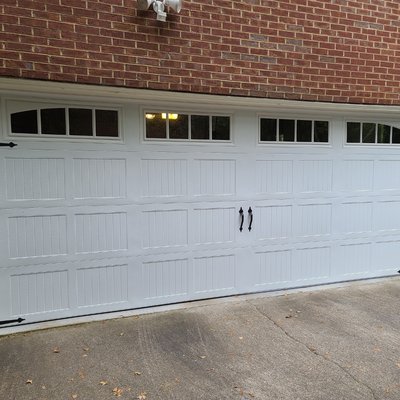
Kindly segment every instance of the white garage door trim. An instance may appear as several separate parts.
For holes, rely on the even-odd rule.
[[[280,113],[284,110],[290,113],[294,111],[307,112],[314,116],[321,113],[326,115],[347,116],[367,116],[375,115],[384,120],[389,119],[398,120],[400,106],[393,105],[388,106],[369,104],[359,104],[316,102],[247,97],[221,96],[203,94],[128,88],[65,83],[14,78],[0,77],[0,93],[6,96],[15,95],[21,96],[27,99],[36,98],[67,99],[96,102],[102,102],[112,104],[113,100],[119,103],[133,103],[143,105],[165,107],[166,104],[184,108],[192,105],[196,108],[205,107],[208,111],[217,109],[242,110],[262,112],[274,110]]]

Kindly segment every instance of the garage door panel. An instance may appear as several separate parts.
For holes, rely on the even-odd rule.
[[[294,189],[295,193],[314,193],[319,192],[323,193],[332,191],[333,177],[333,160],[328,160],[313,159],[309,160],[300,160],[294,162]]]
[[[111,199],[126,198],[127,194],[127,160],[124,158],[87,158],[82,157],[78,158],[73,158],[72,162],[73,166],[73,199]]]
[[[50,214],[40,215],[13,216],[8,217],[7,225],[9,243],[8,244],[8,258],[15,259],[39,257],[43,257],[67,255],[68,251],[67,232],[67,215],[59,214]]]
[[[126,211],[115,211],[115,212],[83,213],[74,215],[75,223],[75,252],[78,254],[103,253],[121,251],[128,251],[128,229],[127,222],[128,216]]]
[[[26,316],[32,314],[55,312],[69,310],[69,292],[68,269],[58,271],[41,271],[29,273],[17,273],[10,276],[9,280],[11,288],[11,316]]]
[[[396,200],[394,201],[379,201],[375,203],[374,214],[374,223],[373,225],[374,231],[393,233],[396,232],[400,232],[400,200]]]
[[[112,311],[118,309],[129,309],[139,296],[138,289],[138,280],[135,268],[135,261],[124,258],[112,258],[107,260],[85,260],[53,264],[39,264],[5,268],[0,269],[0,280],[5,290],[1,295],[9,299],[2,304],[0,311],[2,319],[23,317],[29,322],[60,318],[96,312]]]
[[[156,302],[167,302],[180,301],[187,298],[191,289],[189,279],[190,279],[189,258],[177,257],[179,258],[170,258],[154,260],[144,260],[141,265],[141,278],[142,296],[145,301]]]
[[[150,157],[141,159],[141,165],[142,197],[179,197],[188,195],[188,162],[186,159],[178,158],[161,158]]]
[[[339,214],[337,228],[339,232],[348,235],[372,232],[373,214],[373,202],[361,201],[354,201],[350,202],[345,202],[341,204],[338,210]]]
[[[399,237],[395,238],[390,238],[386,241],[378,241],[373,245],[372,256],[372,270],[379,272],[384,272],[388,274],[393,274],[397,273],[400,269],[400,238]]]
[[[128,303],[129,298],[128,293],[128,264],[120,263],[109,263],[105,264],[104,260],[100,266],[83,267],[77,269],[77,300],[78,308],[90,307],[115,304],[123,306],[124,303]]]
[[[71,289],[73,272],[69,270],[69,264],[42,264],[38,265],[30,265],[6,268],[0,269],[0,280],[2,283],[4,291],[2,295],[6,294],[8,300],[1,304],[0,315],[1,319],[9,319],[23,317],[29,322],[42,319],[56,318],[71,315]]]
[[[6,193],[6,200],[10,201],[33,200],[58,200],[66,198],[65,175],[66,170],[64,158],[53,158],[45,157],[39,158],[17,157],[7,157],[5,159]]]
[[[102,158],[89,157],[84,154],[80,157],[74,158],[57,155],[57,151],[51,151],[51,157],[46,152],[36,152],[44,156],[30,157],[26,156],[16,157],[16,156],[4,158],[5,184],[5,192],[2,196],[8,207],[40,207],[45,203],[53,206],[71,204],[91,204],[90,201],[105,202],[109,203],[119,199],[127,199],[127,164],[129,160],[119,154]],[[131,182],[135,187],[135,180]],[[138,183],[136,178],[136,188]]]
[[[236,211],[235,207],[218,206],[206,208],[194,208],[192,221],[193,236],[194,244],[199,245],[206,244],[233,243],[235,240],[235,235],[236,231],[235,227],[237,218],[236,217]]]
[[[224,296],[245,290],[245,281],[243,277],[252,272],[248,270],[249,265],[243,262],[248,257],[243,257],[243,249],[212,250],[208,249],[194,252],[145,256],[141,259],[140,280],[139,290],[141,294],[141,304],[146,305],[168,303],[201,298]],[[239,264],[238,259],[243,260]]]
[[[188,246],[188,208],[174,208],[172,209],[159,209],[147,210],[142,212],[142,220],[143,234],[142,249],[171,248],[184,247]]]
[[[133,219],[137,218],[137,210],[135,206],[127,205],[121,205],[119,206],[114,204],[109,206],[100,205],[82,206],[83,205],[68,208],[69,222],[68,226],[70,253],[74,258],[82,255],[111,257],[114,255],[124,255],[135,253],[134,242],[134,237],[130,234],[130,230],[129,226]]]
[[[256,251],[256,264],[255,285],[258,290],[267,290],[272,287],[277,286],[285,287],[293,280],[292,276],[293,274],[292,257],[293,249],[282,249],[278,250],[272,250]]]
[[[331,256],[333,253],[333,247],[331,242],[324,245],[317,243],[311,247],[300,247],[291,245],[271,246],[255,249],[253,290],[257,291],[289,288],[298,286],[318,284],[328,282],[331,278]]]
[[[359,243],[341,244],[337,249],[339,262],[336,264],[334,273],[345,278],[354,277],[358,275],[365,276],[371,271],[371,262],[372,242],[367,242],[365,243]]]
[[[3,250],[0,256],[3,260],[3,266],[9,265],[26,264],[34,261],[47,259],[51,262],[78,259],[82,256],[92,255],[96,258],[118,254],[133,254],[140,248],[135,246],[134,237],[130,238],[128,233],[128,221],[136,217],[135,207],[110,207],[98,206],[100,207],[42,208],[17,209],[4,211],[0,223],[5,234],[0,243]]]
[[[264,242],[269,245],[283,243],[290,244],[336,240],[340,240],[345,235],[359,237],[363,237],[372,235],[371,229],[367,228],[372,224],[371,220],[372,210],[372,202],[361,201],[361,210],[356,210],[359,203],[354,200],[346,210],[347,203],[341,203],[341,198],[332,198],[328,204],[322,199],[303,199],[297,198],[291,200],[287,199],[262,201],[257,201],[253,211],[253,229],[254,239],[261,243]],[[365,202],[368,206],[365,211],[362,207]],[[364,214],[371,209],[370,215]],[[355,210],[351,209],[354,203]]]
[[[205,257],[195,257],[193,263],[194,290],[194,294],[198,296],[199,295],[212,296],[213,294],[224,295],[235,291],[237,284],[236,259],[234,254],[226,254],[222,255],[212,255]]]
[[[73,285],[71,288],[71,295],[74,307],[74,313],[81,314],[86,314],[107,311],[123,310],[131,308],[137,301],[140,297],[139,288],[140,284],[138,270],[139,265],[137,257],[113,257],[115,258],[92,259],[82,260],[70,263],[70,269],[73,273],[72,277]]]
[[[332,210],[333,206],[332,203],[327,203],[323,204],[319,203],[308,203],[304,204],[300,204],[295,208],[294,229],[295,234],[300,237],[325,237],[332,234]]]
[[[257,240],[279,240],[291,238],[293,234],[292,230],[293,222],[293,206],[290,204],[282,204],[282,200],[280,204],[262,205],[261,204],[256,206],[254,212],[254,230]]]
[[[331,274],[331,246],[323,246],[321,247],[308,247],[298,248],[294,251],[293,256],[292,279],[297,282],[308,281],[317,281],[321,279],[328,279]]]
[[[256,163],[257,189],[257,194],[289,194],[293,192],[293,160],[284,159],[280,160],[273,159],[267,160],[262,160],[258,159]]]
[[[223,196],[234,195],[236,194],[236,168],[237,170],[236,160],[220,158],[208,159],[194,159],[192,172],[190,176],[193,183],[193,195],[198,196],[223,195]]]
[[[374,188],[379,191],[400,191],[400,160],[377,160],[375,165]],[[390,173],[387,172],[390,171]]]
[[[161,204],[156,207],[142,207],[141,211],[142,229],[141,246],[144,251],[171,252],[216,248],[231,247],[235,246],[239,240],[239,210],[241,205],[230,202],[203,202],[201,203],[191,203]],[[240,238],[245,238],[244,234]]]
[[[349,193],[354,192],[359,192],[372,191],[374,187],[374,160],[370,159],[344,159],[340,166],[341,173],[337,175],[338,185],[342,191]]]
[[[206,196],[233,196],[236,194],[237,176],[237,160],[223,155],[197,157],[195,155],[189,158],[183,158],[181,154],[172,154],[162,157],[158,154],[149,154],[141,159],[142,198],[146,198],[151,197],[165,199],[172,197],[182,198]]]

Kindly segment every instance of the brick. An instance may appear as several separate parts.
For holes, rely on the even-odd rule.
[[[167,23],[157,22],[153,10],[143,12],[136,10],[136,0],[50,0],[46,2],[38,0],[19,0],[17,8],[15,0],[2,0],[0,19],[0,75],[90,84],[247,96],[316,101],[352,102],[400,105],[399,83],[400,57],[397,46],[400,35],[400,11],[396,2],[347,1],[309,0],[294,2],[276,0],[243,2],[236,0],[215,0],[211,3],[194,0],[185,4],[181,14],[169,13]]]

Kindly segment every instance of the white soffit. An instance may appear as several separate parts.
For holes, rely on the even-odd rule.
[[[109,102],[112,100],[125,103],[149,104],[155,106],[159,105],[164,107],[172,102],[176,106],[180,104],[186,106],[190,105],[225,108],[232,110],[250,110],[260,112],[276,110],[290,112],[307,112],[345,116],[350,115],[371,116],[371,114],[384,118],[399,119],[400,106],[336,103],[288,100],[220,95],[203,94],[156,90],[81,84],[0,77],[0,95],[39,96],[48,97],[89,99],[95,97],[97,101]]]

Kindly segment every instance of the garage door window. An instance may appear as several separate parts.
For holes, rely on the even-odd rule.
[[[260,118],[260,142],[262,143],[266,142],[273,143],[281,142],[288,143],[329,143],[329,121],[323,121],[303,120],[287,119]]]
[[[30,110],[28,111],[19,112],[11,115],[11,129],[12,133],[39,134],[38,127],[38,115],[37,110]]]
[[[199,141],[231,141],[230,128],[230,116],[204,115],[170,112],[154,112],[148,111],[144,113],[145,125],[145,138],[151,140],[183,140],[188,141],[192,140]]]
[[[400,144],[400,129],[389,125],[369,122],[347,122],[347,144]]]
[[[63,137],[67,136],[88,137],[119,138],[119,114],[117,110],[89,108],[58,107],[56,108],[46,108],[10,113],[11,129],[11,134],[17,134],[43,136],[54,136]]]

